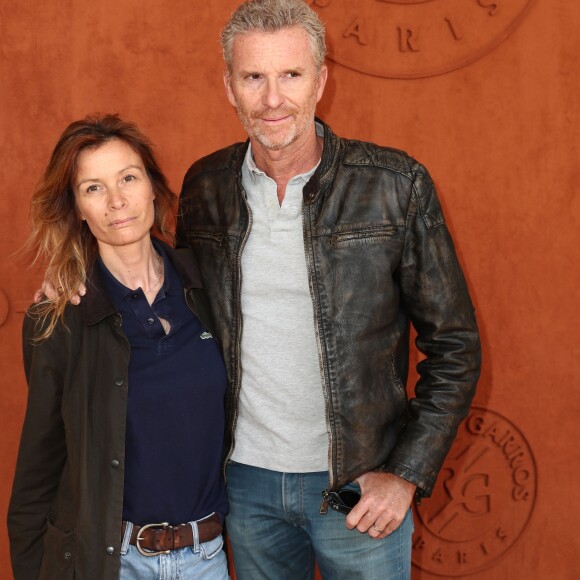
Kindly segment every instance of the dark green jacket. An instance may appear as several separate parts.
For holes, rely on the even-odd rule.
[[[87,284],[87,293],[79,307],[68,305],[65,315],[66,329],[60,324],[51,337],[38,345],[30,343],[37,331],[33,305],[24,320],[23,335],[24,364],[29,388],[27,409],[22,434],[8,517],[11,558],[15,580],[117,580],[119,572],[124,480],[124,464],[128,371],[130,346],[122,331],[120,317],[106,294],[96,267]],[[188,305],[210,332],[215,333],[194,256],[189,250],[175,250],[165,247],[183,282]]]

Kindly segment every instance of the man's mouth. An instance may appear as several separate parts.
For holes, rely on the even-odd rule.
[[[269,117],[262,117],[262,121],[263,121],[269,124],[274,124],[281,123],[288,119],[291,115],[281,115],[283,116]]]

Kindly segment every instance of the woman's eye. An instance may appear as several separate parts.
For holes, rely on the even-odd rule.
[[[131,175],[127,175],[122,179],[126,182],[129,182],[134,180],[135,178],[135,176]]]
[[[87,187],[87,193],[90,193],[98,191],[98,186],[96,185],[91,185]]]

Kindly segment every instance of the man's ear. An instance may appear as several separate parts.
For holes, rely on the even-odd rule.
[[[223,75],[223,79],[226,91],[226,94],[231,105],[237,108],[237,102],[234,95],[231,84],[231,73],[226,70]]]
[[[322,97],[328,76],[328,71],[327,67],[324,63],[321,67],[318,77],[317,100],[316,102],[318,103]]]

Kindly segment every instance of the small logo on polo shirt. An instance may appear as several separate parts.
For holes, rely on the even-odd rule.
[[[206,331],[205,330],[202,334],[201,332],[200,338],[204,340],[207,339],[213,338],[212,334]]]

